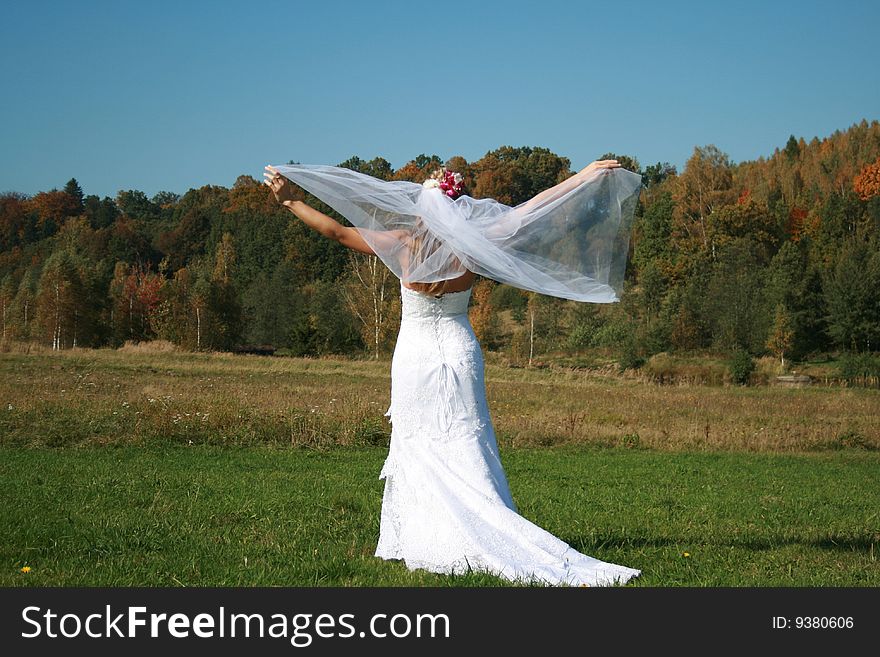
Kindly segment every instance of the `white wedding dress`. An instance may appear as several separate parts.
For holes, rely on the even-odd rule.
[[[622,584],[642,571],[610,563],[581,554],[563,541],[518,514],[502,467],[486,398],[482,352],[467,315],[471,289],[434,296],[401,286],[402,318],[391,367],[391,404],[386,415],[393,426],[389,451],[379,477],[385,480],[376,557],[402,560],[409,569],[419,568],[438,573],[488,572],[514,582],[579,586],[603,586]]]

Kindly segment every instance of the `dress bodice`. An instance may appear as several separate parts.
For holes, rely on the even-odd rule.
[[[434,320],[444,317],[453,317],[467,314],[469,301],[472,288],[455,292],[447,292],[440,295],[433,295],[417,291],[406,287],[401,282],[402,314],[402,319],[417,319]]]

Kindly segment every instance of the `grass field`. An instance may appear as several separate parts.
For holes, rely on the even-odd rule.
[[[375,586],[418,585],[465,586],[507,584],[488,575],[438,576],[374,557],[383,482],[377,478],[388,444],[389,363],[196,354],[73,350],[64,353],[0,354],[0,485],[4,501],[0,518],[0,585]],[[522,514],[587,554],[644,571],[629,586],[877,586],[880,582],[877,555],[880,542],[880,391],[859,389],[653,386],[624,378],[594,376],[573,371],[517,370],[488,366],[489,403],[514,497]]]

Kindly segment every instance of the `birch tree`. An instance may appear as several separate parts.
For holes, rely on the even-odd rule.
[[[350,310],[360,324],[363,341],[372,350],[374,359],[378,359],[382,350],[392,334],[399,318],[400,302],[399,295],[395,294],[397,279],[377,256],[350,251],[346,277],[342,289],[343,295]]]

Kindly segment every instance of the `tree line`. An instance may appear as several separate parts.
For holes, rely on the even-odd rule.
[[[633,227],[624,290],[620,304],[584,304],[540,295],[479,278],[472,293],[470,319],[483,345],[519,361],[606,347],[633,365],[656,353],[707,349],[800,359],[823,351],[872,352],[880,345],[880,123],[863,121],[820,140],[791,139],[767,157],[737,164],[713,144],[695,148],[681,172],[664,161],[643,168],[635,156],[605,152],[594,159],[617,158],[645,182]],[[315,233],[275,201],[268,189],[251,176],[240,175],[231,188],[209,185],[179,194],[120,190],[115,198],[85,195],[75,178],[59,189],[29,195],[13,192],[0,193],[0,317],[3,340],[35,341],[54,348],[119,346],[128,341],[167,340],[191,350],[231,350],[244,345],[268,345],[294,355],[346,354],[381,358],[392,350],[400,316],[399,282],[376,257],[355,253]],[[420,155],[395,171],[385,158],[351,158],[340,165],[383,179],[421,182],[439,165],[462,173],[469,195],[516,205],[574,174],[569,160],[545,148],[503,146],[475,161]],[[300,189],[301,198],[347,225],[346,220]]]

